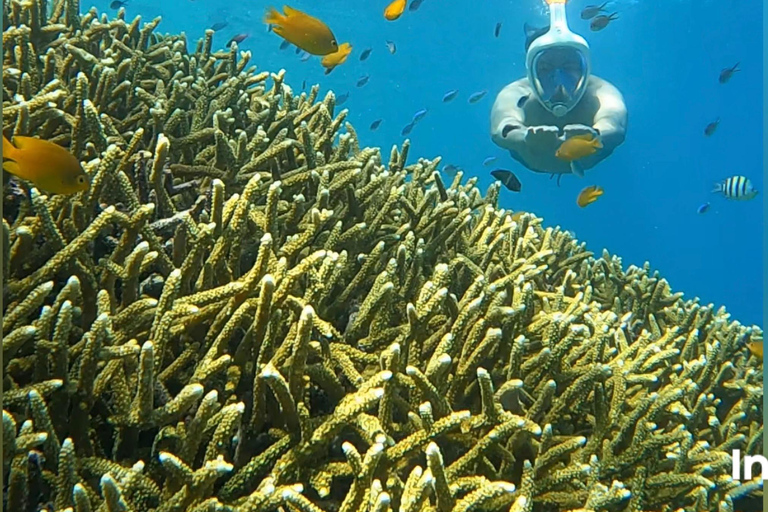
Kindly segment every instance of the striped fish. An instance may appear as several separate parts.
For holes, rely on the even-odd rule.
[[[716,183],[712,193],[721,193],[725,198],[736,200],[749,200],[754,198],[759,193],[754,188],[750,180],[743,176],[732,176],[719,183]]]

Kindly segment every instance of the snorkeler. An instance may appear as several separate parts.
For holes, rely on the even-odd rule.
[[[551,21],[549,30],[528,43],[526,60],[527,76],[504,87],[495,100],[491,114],[491,139],[499,146],[508,150],[512,157],[533,171],[560,175],[570,173],[583,177],[583,170],[591,168],[607,157],[624,141],[627,124],[627,112],[623,97],[619,90],[607,81],[590,74],[590,60],[589,47],[584,38],[569,31],[565,10],[565,0],[548,0]],[[570,142],[591,146],[576,159],[563,157],[564,151],[557,152],[565,141],[574,137],[578,139]]]

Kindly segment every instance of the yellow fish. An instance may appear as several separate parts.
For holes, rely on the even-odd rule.
[[[390,21],[393,21],[399,18],[403,13],[406,7],[407,0],[394,0],[385,8],[384,13],[384,18]]]
[[[577,198],[577,205],[583,208],[596,201],[599,197],[603,195],[604,191],[601,187],[594,185],[590,185],[592,186],[585,187],[579,194]]]
[[[298,10],[284,5],[282,14],[272,7],[268,9],[264,22],[273,26],[273,31],[287,41],[307,52],[314,55],[326,55],[334,53],[339,49],[335,36],[327,25],[318,19]]]
[[[20,136],[13,137],[13,143],[3,136],[3,169],[11,174],[28,181],[41,190],[49,193],[70,195],[89,189],[90,185],[88,177],[76,157],[64,148],[54,143],[36,138]]]
[[[339,47],[337,52],[326,55],[322,58],[321,63],[326,69],[325,74],[329,74],[335,67],[345,62],[351,52],[353,47],[348,43],[342,43]]]
[[[516,222],[519,222],[523,215],[524,215],[528,212],[522,211],[517,211],[512,214],[511,219],[512,220]]]
[[[747,347],[752,354],[757,358],[761,360],[763,359],[763,345],[762,341],[755,341],[747,343]]]
[[[560,159],[571,163],[571,171],[579,177],[584,177],[583,169],[575,161],[591,155],[604,146],[599,139],[590,134],[578,135],[569,138],[562,143],[556,151],[555,156]]]

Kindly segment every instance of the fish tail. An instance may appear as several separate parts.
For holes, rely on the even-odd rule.
[[[278,11],[273,7],[269,7],[265,15],[264,20],[265,24],[274,25],[280,26],[285,19],[285,16]]]
[[[584,176],[584,170],[582,166],[576,161],[574,160],[575,161],[571,161],[570,166],[572,173],[577,176],[581,178],[585,177]]]
[[[2,147],[3,159],[12,159],[14,154],[17,150],[15,146],[3,134],[3,143]]]

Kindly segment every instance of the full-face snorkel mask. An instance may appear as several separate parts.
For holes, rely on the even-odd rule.
[[[561,117],[568,113],[581,99],[585,91],[590,69],[589,47],[585,39],[569,30],[565,10],[565,0],[547,0],[550,11],[550,26],[549,31],[532,42],[527,52],[526,63],[529,81],[540,103],[557,117]]]

